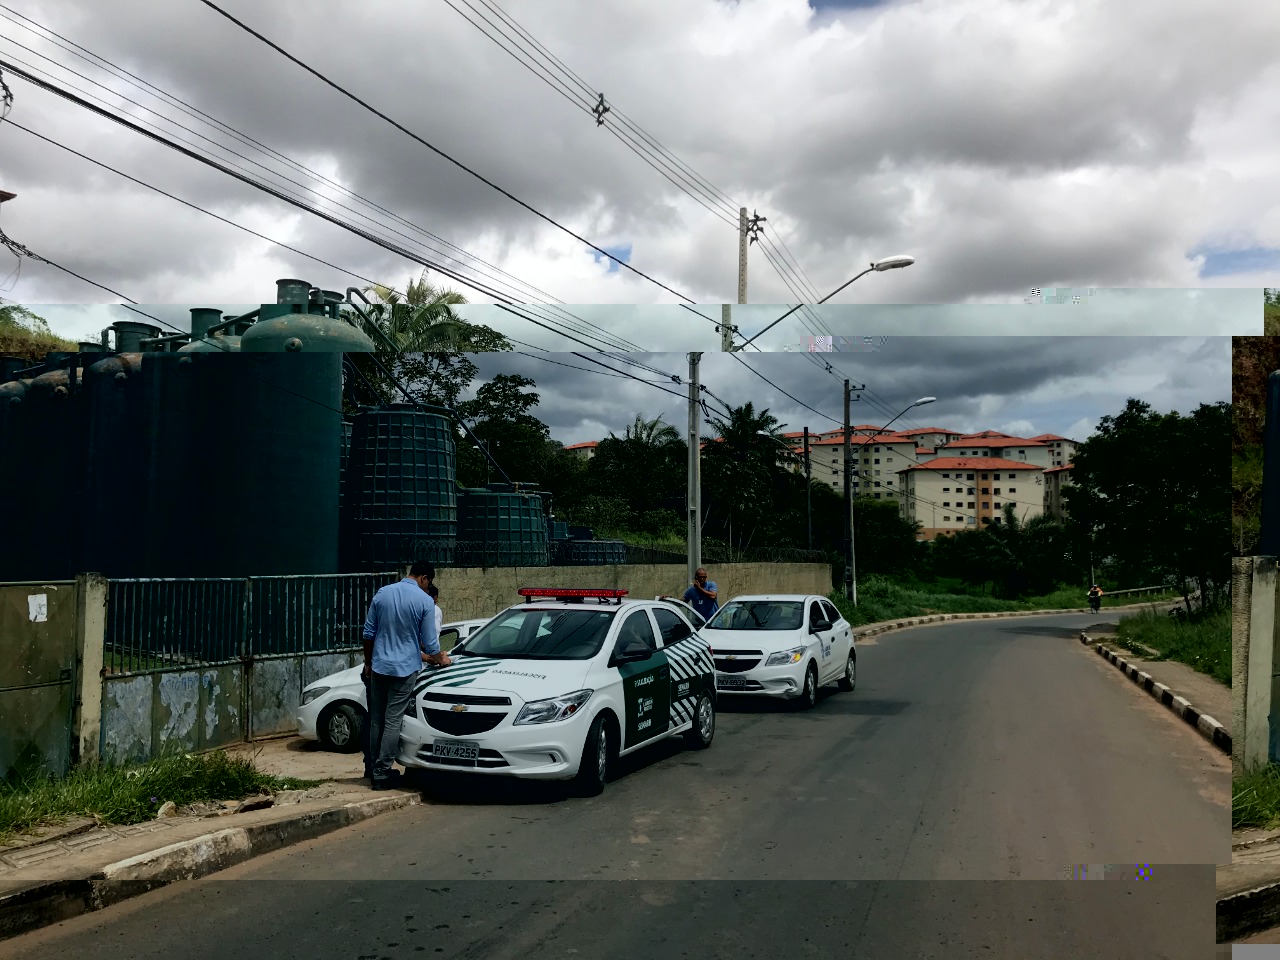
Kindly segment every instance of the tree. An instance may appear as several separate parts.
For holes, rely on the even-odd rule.
[[[1229,581],[1231,520],[1225,495],[1230,467],[1227,455],[1232,429],[1230,404],[1203,404],[1190,415],[1156,413],[1147,403],[1131,398],[1119,415],[1102,417],[1095,435],[1081,445],[1073,458],[1073,484],[1063,492],[1071,515],[1094,517],[1098,555],[1108,557],[1121,584],[1144,585],[1172,576],[1181,582],[1185,596],[1192,581],[1199,583],[1208,602],[1215,602],[1218,588]]]
[[[470,423],[477,438],[488,446],[489,452],[513,481],[541,484],[546,474],[547,461],[558,447],[550,441],[549,428],[530,412],[539,402],[538,393],[525,391],[537,384],[531,379],[522,375],[500,374],[478,388],[475,398],[457,404],[457,411]],[[464,481],[482,482],[487,464],[484,456],[477,455],[468,442],[462,441],[459,448],[459,471],[464,474]]]
[[[15,356],[33,362],[42,361],[48,352],[75,350],[76,344],[55,335],[50,328],[47,320],[25,307],[15,304],[2,304],[0,308],[0,355]]]
[[[716,434],[702,449],[703,502],[705,521],[704,531],[738,548],[778,543],[780,533],[777,515],[770,512],[775,475],[783,470],[781,464],[798,460],[779,435],[782,425],[767,409],[757,411],[752,402],[729,410],[727,417],[713,417],[709,422]]]
[[[609,529],[619,532],[628,531],[656,537],[673,536],[682,525],[681,516],[687,473],[687,446],[679,432],[660,417],[649,419],[638,413],[621,438],[611,434],[599,443],[586,471],[591,490],[608,492],[609,497],[626,505],[625,514],[620,514],[615,506],[608,520]]]

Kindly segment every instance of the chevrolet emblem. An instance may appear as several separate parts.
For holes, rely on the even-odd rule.
[[[451,707],[451,711],[456,713],[463,712],[467,711],[468,707],[464,704],[456,704]]]
[[[737,659],[736,655],[729,654],[728,656],[727,654],[725,659],[730,660],[735,660]]]

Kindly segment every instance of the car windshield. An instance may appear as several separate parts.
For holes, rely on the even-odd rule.
[[[517,609],[501,614],[467,639],[464,652],[466,656],[499,658],[568,660],[592,658],[600,651],[617,608],[608,609]]]
[[[728,630],[762,630],[775,631],[800,629],[802,623],[804,606],[802,601],[781,601],[751,600],[747,601],[731,601],[719,610],[707,625],[707,629]]]

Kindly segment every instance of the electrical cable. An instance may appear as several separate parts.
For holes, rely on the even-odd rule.
[[[536,216],[628,270],[669,292],[689,303],[697,303],[693,299],[666,285],[591,242],[525,202],[408,129],[269,39],[210,0],[199,1],[301,68],[452,164],[508,198]]]

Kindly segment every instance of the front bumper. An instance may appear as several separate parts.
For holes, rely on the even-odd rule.
[[[440,733],[417,717],[406,716],[402,725],[398,762],[408,768],[438,771],[458,771],[493,774],[533,779],[552,780],[570,779],[577,774],[586,737],[592,717],[585,712],[555,723],[514,726],[509,715],[496,729],[484,733],[455,735]],[[478,744],[480,757],[476,760],[433,757],[433,747],[436,739],[468,742]]]
[[[718,696],[734,695],[765,696],[792,699],[803,693],[805,672],[807,660],[800,663],[769,667],[761,666],[739,673],[716,673],[716,687]]]
[[[319,740],[318,727],[319,716],[324,707],[333,699],[327,695],[322,696],[298,708],[296,716],[298,727],[298,736],[305,739],[314,740]]]

